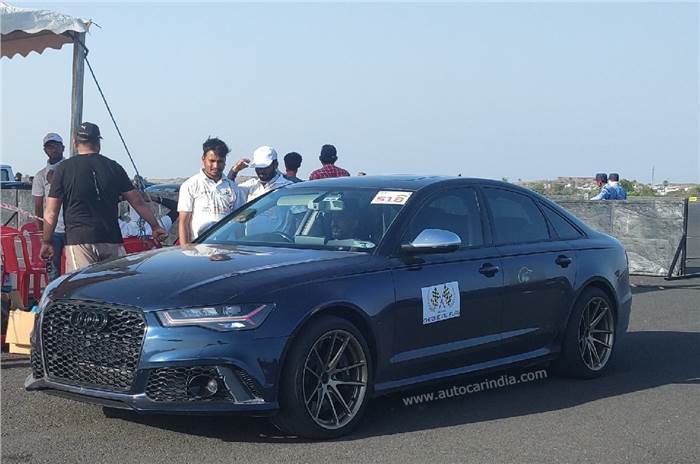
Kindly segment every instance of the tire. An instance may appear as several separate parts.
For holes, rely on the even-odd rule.
[[[272,418],[273,424],[287,434],[312,439],[331,439],[350,433],[360,423],[369,399],[372,382],[371,355],[365,339],[356,327],[344,319],[332,316],[322,316],[304,327],[295,341],[284,365],[279,390],[280,412]]]
[[[568,323],[562,348],[562,355],[557,364],[558,370],[566,376],[585,379],[595,378],[601,376],[608,370],[616,344],[616,316],[614,310],[614,306],[605,292],[597,288],[592,287],[583,291],[575,305]]]

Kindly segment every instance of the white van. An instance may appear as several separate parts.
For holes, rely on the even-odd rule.
[[[3,182],[14,182],[15,180],[13,171],[11,166],[9,165],[2,164],[1,166],[0,164],[0,181]]]

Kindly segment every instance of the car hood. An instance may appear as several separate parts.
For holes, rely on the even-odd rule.
[[[265,247],[207,245],[196,245],[187,247],[172,247],[135,254],[90,266],[68,277],[50,291],[49,296],[52,300],[64,298],[98,301],[134,306],[147,310],[222,304],[234,299],[238,302],[266,302],[266,294],[288,285],[332,275],[336,277],[348,273],[357,272],[370,257],[367,253]]]

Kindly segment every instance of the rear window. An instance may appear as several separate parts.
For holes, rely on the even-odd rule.
[[[496,243],[501,245],[542,241],[549,239],[549,231],[544,217],[533,200],[526,195],[502,189],[492,188],[484,188],[484,192],[491,209],[493,218],[496,238]]]
[[[570,240],[582,237],[581,232],[559,214],[546,205],[541,205],[545,215],[553,227],[559,238],[565,240]]]

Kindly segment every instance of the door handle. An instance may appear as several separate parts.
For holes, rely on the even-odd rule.
[[[563,255],[559,255],[555,260],[556,264],[563,268],[567,267],[572,263],[572,259],[567,256]]]
[[[487,277],[492,277],[499,271],[499,267],[495,266],[490,263],[484,263],[480,268],[478,272]]]

